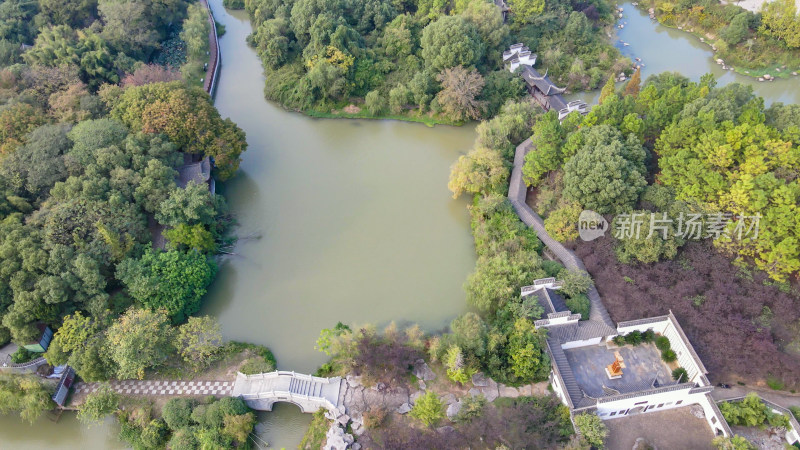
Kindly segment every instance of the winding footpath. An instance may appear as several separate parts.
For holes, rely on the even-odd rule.
[[[508,198],[519,217],[524,223],[535,230],[539,238],[556,258],[561,261],[566,268],[574,270],[586,271],[584,264],[574,253],[549,235],[545,229],[543,219],[527,205],[526,200],[527,188],[524,182],[522,172],[526,154],[532,149],[532,142],[530,137],[516,148],[512,172],[509,184]],[[595,322],[600,322],[614,329],[616,327],[605,307],[595,286],[592,284],[587,294],[591,303],[590,315],[589,320]]]

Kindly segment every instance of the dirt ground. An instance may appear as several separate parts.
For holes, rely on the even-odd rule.
[[[609,430],[606,448],[610,450],[631,450],[638,438],[642,438],[651,446],[660,450],[681,449],[691,449],[696,450],[713,449],[711,442],[714,436],[705,419],[696,418],[691,412],[690,406],[659,412],[653,412],[604,421]]]

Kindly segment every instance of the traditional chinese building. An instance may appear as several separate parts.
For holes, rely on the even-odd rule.
[[[716,435],[731,436],[731,431],[709,393],[714,389],[706,376],[707,371],[671,311],[668,315],[613,324],[600,300],[592,302],[589,317],[585,318],[570,311],[558,291],[562,284],[551,278],[534,281],[533,285],[522,288],[521,295],[526,298],[535,297],[544,311],[543,318],[535,322],[536,328],[547,328],[547,350],[552,360],[551,383],[556,395],[575,414],[590,412],[605,420],[696,404],[702,407],[707,423]],[[677,359],[670,363],[664,362],[659,351],[653,343],[617,346],[612,338],[634,332],[645,332],[649,330],[657,336],[666,336]],[[686,370],[687,379],[673,380],[672,373],[678,366]]]

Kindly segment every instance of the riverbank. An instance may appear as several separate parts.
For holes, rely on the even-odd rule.
[[[420,123],[432,128],[437,125],[455,126],[459,127],[464,125],[464,122],[451,120],[443,117],[427,116],[423,115],[417,116],[413,116],[398,114],[374,115],[363,109],[351,104],[339,110],[336,109],[327,111],[312,109],[299,112],[313,118],[336,119],[354,119],[377,120],[392,120],[415,123]]]
[[[667,7],[655,0],[629,4],[648,14],[663,26],[691,34],[714,52],[714,59],[727,70],[731,70],[742,75],[766,81],[777,78],[790,78],[800,73],[800,49],[791,49],[776,40],[760,35],[760,31],[749,30],[745,24],[742,29],[735,32],[729,30],[733,25],[721,17],[724,13],[735,18],[733,13],[729,12],[724,8],[738,8],[747,20],[755,20],[750,12],[738,6],[730,5],[718,5],[711,9],[696,9],[666,12]],[[709,26],[701,23],[714,24]]]

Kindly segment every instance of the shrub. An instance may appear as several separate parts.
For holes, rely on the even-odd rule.
[[[590,301],[586,295],[582,294],[577,295],[566,299],[565,302],[566,305],[572,313],[577,313],[581,314],[581,320],[587,320],[589,317],[591,305]]]
[[[625,336],[625,339],[627,343],[634,346],[639,345],[642,341],[642,337],[641,332],[635,330]]]
[[[663,352],[663,351],[671,349],[671,345],[669,339],[665,336],[658,336],[655,340],[655,344],[657,348]]]
[[[615,336],[612,340],[614,343],[615,344],[619,346],[623,346],[627,344],[627,342],[625,336],[621,335],[617,335],[619,336]]]
[[[713,439],[712,444],[716,448],[720,450],[756,450],[757,447],[743,437],[735,434],[733,437],[718,436]]]
[[[663,361],[668,363],[673,362],[677,359],[677,355],[676,354],[673,350],[669,349],[662,351],[661,356]]]
[[[462,399],[461,402],[462,406],[455,418],[455,422],[467,422],[482,415],[485,406],[487,402],[486,398],[481,394],[474,396],[468,396]]]
[[[425,394],[418,398],[409,414],[412,417],[418,420],[426,426],[431,426],[437,424],[445,415],[445,410],[443,402],[439,398],[436,393],[429,391]]]
[[[789,418],[781,414],[772,412],[771,408],[767,407],[761,400],[756,393],[750,393],[743,400],[735,402],[724,402],[719,405],[720,410],[728,423],[735,426],[762,427],[768,425],[772,427],[785,428],[789,427]]]
[[[782,390],[785,388],[785,384],[779,379],[774,376],[768,376],[766,380],[766,382],[769,388],[775,390]]]
[[[247,359],[239,370],[242,374],[249,375],[270,372],[274,371],[276,367],[274,363],[260,356],[258,356],[251,358]]]
[[[119,402],[119,395],[106,385],[105,385],[98,390],[90,394],[79,408],[77,416],[80,421],[86,423],[99,422],[106,416],[117,410]]]
[[[599,448],[603,448],[605,439],[608,435],[608,430],[602,420],[595,414],[586,413],[577,415],[574,418],[574,422],[583,438],[589,445]]]
[[[647,343],[653,342],[655,339],[655,332],[651,329],[649,329],[642,333],[642,342]]]
[[[380,407],[371,407],[363,414],[363,423],[367,430],[373,430],[379,428],[383,425],[386,420],[387,416],[387,409]]]
[[[23,347],[19,347],[18,350],[11,355],[11,361],[15,364],[19,364],[27,362],[32,360],[36,355],[36,353],[30,351]]]
[[[177,430],[186,427],[190,425],[192,410],[194,403],[191,399],[179,398],[173,398],[166,402],[162,410],[162,416],[168,427],[173,430]]]
[[[681,382],[688,382],[689,380],[688,373],[685,368],[681,367],[678,367],[672,371],[672,376],[673,380]]]

